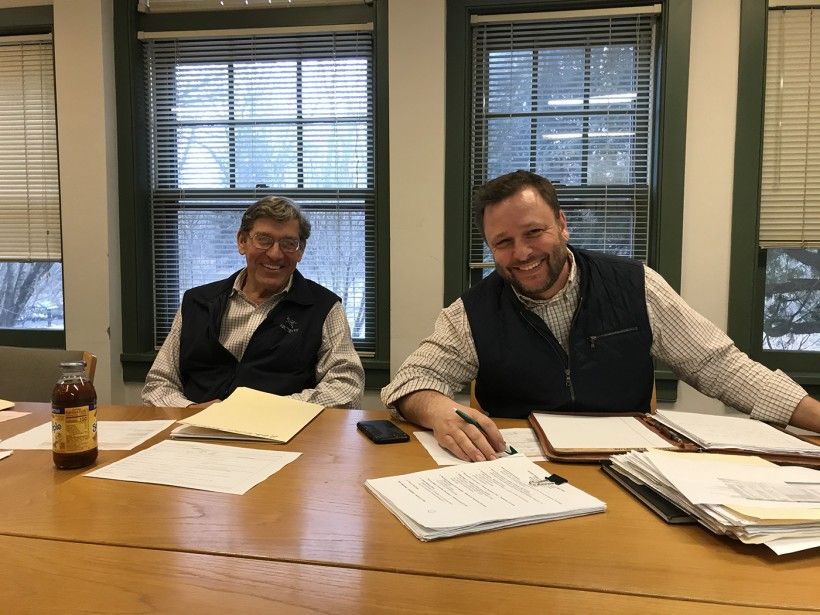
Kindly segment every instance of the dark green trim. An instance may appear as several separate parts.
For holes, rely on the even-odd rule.
[[[40,6],[0,9],[0,36],[39,34],[51,33],[53,28],[53,6]]]
[[[686,128],[688,99],[689,55],[691,32],[691,0],[672,0],[664,3],[661,26],[661,37],[658,67],[660,78],[659,96],[656,102],[658,125],[658,144],[654,167],[656,173],[652,183],[652,209],[650,213],[650,231],[649,264],[659,272],[673,288],[680,291],[682,249],[683,204],[685,170]]]
[[[658,136],[651,190],[649,263],[676,289],[680,290],[687,105],[692,0],[668,0],[664,2],[659,36],[658,71],[660,79],[656,104],[656,129]],[[466,268],[469,249],[470,210],[469,175],[470,144],[469,140],[470,104],[470,16],[474,14],[527,12],[566,9],[566,3],[559,0],[539,2],[500,2],[493,0],[447,0],[447,22],[445,192],[444,305],[449,304],[467,288],[469,273]],[[676,382],[669,369],[660,365],[655,377],[659,380],[659,399],[673,402],[677,395]],[[615,2],[575,2],[572,9],[653,4],[649,2],[624,0]],[[669,380],[661,389],[660,380]]]
[[[42,330],[20,329],[0,329],[0,345],[11,346],[41,348],[66,348],[65,335],[65,330]]]
[[[384,386],[389,378],[390,332],[390,198],[389,183],[390,170],[389,161],[389,68],[388,45],[388,14],[389,6],[387,0],[381,0],[375,4],[374,31],[375,94],[376,116],[375,132],[376,196],[376,337],[375,358],[371,361],[365,361],[366,378],[369,386],[370,378],[376,378],[380,383],[382,375],[385,379]],[[379,370],[385,373],[378,376]]]
[[[374,8],[363,5],[274,9],[259,9],[228,11],[212,11],[173,13],[137,13],[137,30],[150,32],[237,29],[259,27],[289,27],[309,25],[328,25],[352,23],[366,23],[374,21]],[[377,7],[379,12],[386,7]]]
[[[656,397],[658,402],[673,402],[677,401],[678,391],[678,380],[670,370],[662,369],[656,369],[655,374]]]
[[[782,369],[799,383],[806,386],[816,394],[820,383],[820,352],[763,351],[762,347],[763,309],[766,265],[766,251],[759,248],[758,238],[765,94],[766,46],[768,9],[766,0],[742,0],[740,19],[740,53],[738,69],[738,91],[732,221],[728,324],[728,333],[739,348],[771,369]]]
[[[387,0],[380,0],[374,7],[362,5],[321,8],[301,8],[274,10],[250,10],[215,12],[144,14],[137,12],[135,2],[114,2],[115,59],[120,200],[120,252],[122,276],[123,352],[121,356],[125,381],[143,381],[154,359],[152,254],[148,183],[149,145],[144,134],[145,106],[141,48],[136,36],[138,31],[184,31],[258,27],[374,23],[374,54],[376,122],[376,297],[376,336],[375,359],[365,361],[368,384],[386,383],[388,371],[390,318],[389,303],[389,189]]]
[[[740,48],[738,72],[738,88],[731,244],[728,324],[728,333],[740,349],[752,355],[755,346],[760,346],[760,337],[755,341],[755,331],[761,331],[754,313],[753,291],[758,268],[759,250],[757,244],[761,172],[765,77],[767,0],[742,0],[740,20]]]

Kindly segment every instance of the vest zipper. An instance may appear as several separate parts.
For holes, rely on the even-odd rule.
[[[636,327],[627,328],[598,335],[589,336],[589,340],[592,351],[595,349],[595,344],[597,340],[608,337],[620,334],[637,331],[639,327],[635,326]]]

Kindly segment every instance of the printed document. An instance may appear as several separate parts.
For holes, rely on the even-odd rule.
[[[268,393],[258,391],[245,387],[238,387],[230,396],[223,401],[214,404],[192,416],[178,422],[191,426],[251,436],[279,443],[286,443],[319,414],[323,410],[322,406]]]
[[[507,428],[500,431],[506,443],[518,452],[533,461],[545,461],[540,445],[534,432],[531,428]],[[460,459],[439,445],[431,431],[418,431],[413,434],[424,447],[436,463],[441,466],[472,463]],[[503,456],[504,452],[498,455]]]
[[[242,495],[298,457],[302,453],[261,450],[204,443],[164,440],[158,444],[84,475],[88,477],[168,485],[208,491]]]
[[[146,421],[98,421],[97,425],[99,450],[131,450],[175,423],[173,420],[148,420]],[[0,448],[16,450],[52,450],[52,440],[51,423],[45,423],[27,431],[0,442]]]
[[[567,483],[557,484],[548,480],[549,473],[531,461],[521,456],[512,456],[491,461],[451,466],[399,476],[366,480],[365,486],[407,527],[420,539],[424,541],[470,533],[528,524],[601,512],[607,507],[603,502]]]

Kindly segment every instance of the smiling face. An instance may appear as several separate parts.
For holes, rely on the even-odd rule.
[[[483,215],[484,232],[487,242],[493,253],[496,269],[500,275],[511,283],[519,293],[534,299],[549,299],[565,286],[569,273],[567,246],[569,235],[564,214],[560,212],[557,219],[552,209],[535,189],[527,186],[516,193],[486,208]]]
[[[282,290],[287,283],[304,254],[304,247],[294,252],[282,252],[278,241],[288,238],[299,241],[299,222],[295,219],[279,222],[271,218],[259,218],[254,223],[249,233],[238,232],[237,241],[240,254],[245,254],[247,266],[247,275],[243,291],[251,298],[263,300]],[[251,237],[257,234],[265,235],[276,241],[269,249],[263,250],[254,246]]]

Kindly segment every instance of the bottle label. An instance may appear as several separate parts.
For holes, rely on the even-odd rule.
[[[52,429],[53,451],[61,453],[79,453],[88,451],[97,447],[97,429],[96,404],[76,407],[60,407],[52,406]]]

